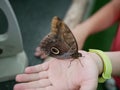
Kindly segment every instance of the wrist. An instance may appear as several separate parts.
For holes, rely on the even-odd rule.
[[[100,75],[98,80],[100,84],[101,83],[102,83],[106,81],[106,80],[111,78],[112,68],[112,64],[109,58],[103,51],[95,49],[89,49],[89,52],[91,52],[95,53],[100,57],[103,62],[103,71],[101,75]]]
[[[91,56],[93,59],[93,60],[95,63],[97,67],[98,71],[98,76],[100,76],[103,72],[103,62],[99,56],[95,53],[93,53],[89,52]]]

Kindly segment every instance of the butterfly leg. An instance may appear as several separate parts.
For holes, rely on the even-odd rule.
[[[84,66],[81,61],[82,60],[78,59],[82,67],[84,67]]]
[[[68,69],[71,65],[72,61],[74,61],[74,59],[71,59],[69,64],[68,67]]]
[[[71,65],[72,61],[74,61],[74,59],[71,59],[69,64],[68,67],[68,69]],[[81,61],[82,60],[78,59],[80,64],[81,64],[82,67],[84,67],[84,66]]]

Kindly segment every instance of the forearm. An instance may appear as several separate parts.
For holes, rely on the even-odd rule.
[[[113,71],[112,69],[112,75],[119,76],[120,76],[120,51],[115,51],[117,52],[106,52],[106,53],[110,59],[112,63],[112,67]]]
[[[99,32],[107,28],[116,22],[120,16],[120,1],[116,0],[114,0],[110,2],[102,8],[95,14],[83,23],[83,25],[87,27],[88,28],[89,34],[93,34],[94,33]]]
[[[107,28],[113,24],[113,23],[117,21],[120,15],[119,16],[120,12],[120,1],[118,0],[114,0],[110,2],[102,8],[95,14],[91,17],[79,25],[72,31],[75,37],[80,48],[78,49],[81,49],[81,47],[84,42],[88,36],[97,32],[99,32],[103,30],[105,30],[105,28]]]
[[[120,1],[118,0],[114,0],[110,2],[102,8],[95,14],[87,20],[81,24],[88,28],[89,34],[95,33],[101,31],[110,26],[117,20],[118,20],[120,13]]]
[[[112,66],[112,75],[116,76],[120,76],[120,51],[115,51],[117,52],[105,52],[105,53],[109,58],[111,62]],[[103,67],[103,62],[101,58],[99,57],[100,56],[94,53],[90,53],[90,54],[95,62],[98,68],[98,72],[99,71],[98,75],[101,75],[103,73],[103,69],[104,65]]]

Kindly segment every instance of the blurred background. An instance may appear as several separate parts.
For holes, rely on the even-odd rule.
[[[39,59],[34,57],[34,53],[35,49],[38,45],[40,41],[50,30],[50,26],[51,20],[53,16],[58,16],[63,19],[72,2],[72,0],[9,0],[12,7],[14,11],[18,21],[20,27],[21,35],[22,33],[23,43],[24,49],[28,57],[29,63],[29,65],[34,65],[38,64],[42,62],[43,61]],[[90,48],[95,48],[100,49],[106,51],[110,49],[111,45],[111,43],[115,34],[116,28],[117,28],[117,24],[115,24],[106,30],[106,31],[98,33],[89,37],[86,42],[83,48],[84,50],[88,50]],[[94,1],[91,12],[90,12],[88,17],[95,13],[98,10],[104,5],[111,0],[91,0]],[[3,82],[0,83],[0,90],[13,90],[13,87],[16,82],[13,80],[9,81]],[[1,23],[2,29],[0,26],[0,34],[5,33],[7,30],[7,23],[5,19],[3,19],[1,12],[0,15],[0,21],[5,21]],[[99,84],[98,89],[99,90],[106,90],[104,89],[103,88],[103,84]]]

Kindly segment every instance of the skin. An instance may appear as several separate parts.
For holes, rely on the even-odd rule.
[[[51,60],[40,65],[30,67],[26,68],[25,73],[17,76],[16,79],[19,82],[28,82],[26,83],[17,84],[14,88],[14,90],[95,90],[97,86],[97,78],[99,73],[98,68],[96,64],[96,63],[91,56],[94,56],[86,52],[82,51],[79,51],[86,57],[82,57],[71,62],[71,66],[70,63],[70,60],[58,60],[54,58],[48,58],[51,59]],[[96,55],[96,57],[100,58]],[[79,60],[81,60],[81,63],[80,62]],[[88,85],[87,87],[85,86]],[[68,66],[70,65],[70,67]],[[82,66],[81,64],[82,63]]]
[[[24,74],[20,74],[16,76],[16,81],[20,82],[22,83],[17,84],[14,86],[14,90],[96,90],[98,81],[98,77],[103,71],[103,63],[101,59],[98,55],[94,53],[90,53],[85,51],[80,51],[84,57],[74,60],[73,60],[70,65],[70,60],[58,60],[54,58],[48,58],[47,57],[48,61],[42,64],[37,65],[29,67],[26,68]],[[120,15],[120,0],[113,0],[110,2],[98,11],[97,13],[81,24],[79,25],[73,30],[72,31],[77,41],[79,49],[81,49],[87,37],[92,34],[102,31],[106,28],[110,26],[118,20]],[[112,75],[120,76],[120,59],[119,61],[120,55],[120,51],[115,51],[117,52],[105,52],[105,54],[109,57],[112,64]],[[40,58],[45,58],[46,56],[44,52],[40,50],[40,47],[37,47],[35,54],[35,56],[42,57]],[[71,65],[70,66],[70,67],[67,66]],[[82,66],[81,64],[82,62]]]

